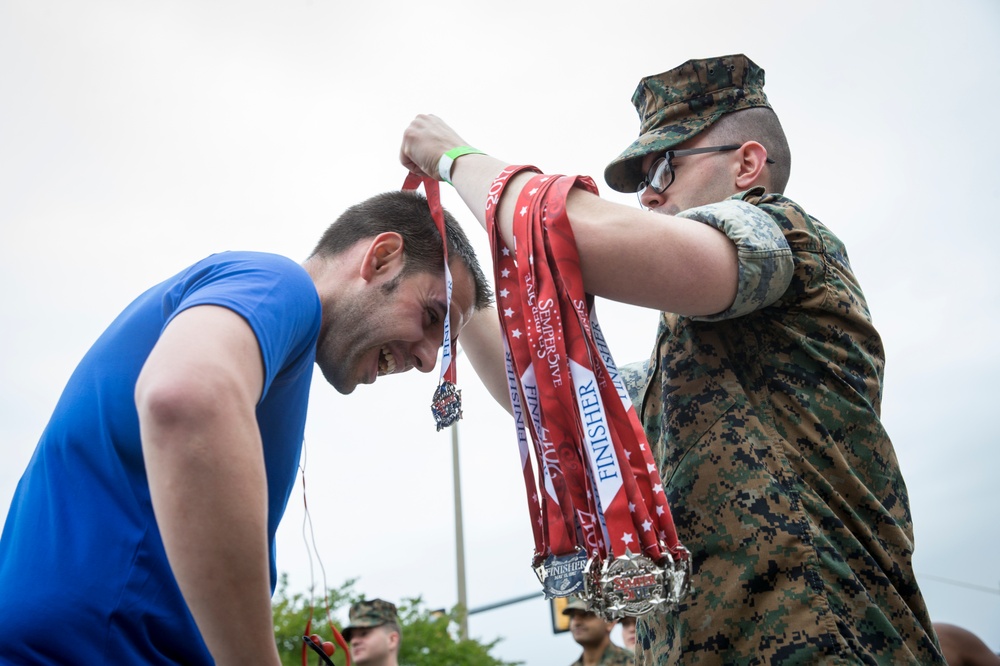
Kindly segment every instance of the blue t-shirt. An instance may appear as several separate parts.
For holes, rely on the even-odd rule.
[[[275,584],[274,535],[293,486],[300,454],[321,309],[315,286],[303,268],[287,258],[262,253],[230,252],[211,256],[145,292],[120,314],[84,357],[69,380],[14,495],[0,543],[0,663],[135,664],[213,664],[170,569],[152,509],[142,453],[134,391],[140,370],[165,327],[177,313],[193,306],[210,304],[229,308],[245,318],[257,337],[265,370],[263,393],[256,410],[266,466],[272,592]]]

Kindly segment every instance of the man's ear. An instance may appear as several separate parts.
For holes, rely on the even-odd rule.
[[[380,279],[390,279],[395,276],[402,267],[405,259],[403,252],[403,238],[398,232],[385,232],[371,239],[369,246],[363,257],[361,268],[361,276],[364,280],[369,282]]]
[[[744,191],[752,187],[765,184],[765,168],[767,157],[767,152],[763,145],[755,141],[749,141],[744,143],[737,152],[740,161],[735,183],[737,191]]]

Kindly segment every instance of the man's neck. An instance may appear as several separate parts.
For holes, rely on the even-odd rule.
[[[608,639],[595,646],[584,646],[584,649],[582,659],[583,666],[595,666],[599,664],[607,648],[610,643],[610,639]]]
[[[359,666],[398,666],[397,654],[388,654],[383,659],[360,662],[351,662]]]

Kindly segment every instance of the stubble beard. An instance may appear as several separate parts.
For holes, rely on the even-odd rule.
[[[317,347],[317,362],[325,379],[340,393],[346,395],[351,394],[358,386],[356,375],[363,357],[375,346],[370,331],[382,319],[381,315],[372,317],[372,305],[360,297],[352,297],[348,301],[333,306],[322,342],[329,340],[344,341],[345,345],[339,349],[332,341]],[[396,275],[393,279],[380,287],[380,296],[387,298],[396,290],[400,283],[402,275]]]

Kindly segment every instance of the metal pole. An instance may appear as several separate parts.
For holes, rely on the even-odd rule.
[[[540,597],[544,597],[544,592],[538,591],[503,601],[482,606],[469,610],[469,615],[475,614],[488,611],[529,600],[535,599]]]
[[[458,604],[461,608],[462,616],[459,627],[461,640],[468,640],[468,608],[466,592],[465,560],[461,492],[458,438],[458,423],[451,425],[451,439],[453,459],[453,471],[456,547],[456,560]]]

